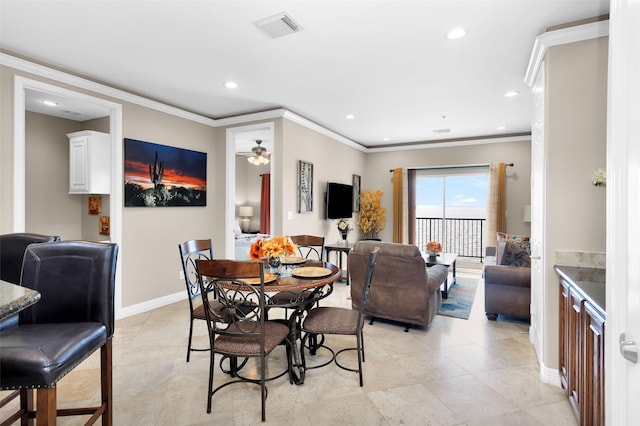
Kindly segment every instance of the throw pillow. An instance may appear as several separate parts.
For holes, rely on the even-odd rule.
[[[502,232],[496,232],[496,264],[500,265],[505,254],[504,249],[506,241],[529,241],[529,236],[523,236],[514,234],[510,234]]]
[[[506,242],[502,259],[502,265],[524,267],[531,267],[530,253],[530,242],[527,240],[510,240]]]

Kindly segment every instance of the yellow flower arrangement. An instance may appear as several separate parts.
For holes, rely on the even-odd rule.
[[[288,236],[275,236],[270,239],[262,238],[264,239],[259,239],[252,244],[250,250],[250,257],[254,260],[259,260],[263,258],[271,258],[283,255],[291,255],[295,253],[297,249],[297,245],[293,243]]]
[[[381,198],[384,192],[380,190],[365,190],[361,192],[360,201],[360,214],[357,223],[366,238],[377,238],[377,233],[385,229],[386,215],[385,217],[386,208],[381,206]]]

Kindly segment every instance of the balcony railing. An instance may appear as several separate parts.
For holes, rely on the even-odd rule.
[[[442,218],[418,217],[416,220],[416,245],[423,251],[427,242],[432,241],[438,241],[443,247],[444,252],[456,253],[459,256],[465,257],[478,258],[482,261],[484,256],[484,237],[485,233],[486,219],[480,218]]]

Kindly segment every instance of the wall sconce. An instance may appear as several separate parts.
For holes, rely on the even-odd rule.
[[[238,215],[242,217],[240,225],[242,232],[247,233],[249,230],[250,224],[250,220],[249,218],[253,216],[254,212],[252,206],[241,206],[240,208],[239,206],[239,211]]]
[[[531,221],[531,205],[525,205],[523,209],[523,221],[526,223],[530,223]]]

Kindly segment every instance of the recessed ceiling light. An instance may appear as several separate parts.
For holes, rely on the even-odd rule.
[[[446,35],[447,39],[452,40],[457,40],[462,38],[466,35],[466,31],[462,28],[458,27],[451,30]]]
[[[47,106],[52,107],[58,106],[58,103],[55,102],[50,100],[43,100],[42,103]]]
[[[347,114],[345,117],[346,119],[351,120],[355,119],[355,116],[352,114]]]
[[[506,126],[500,126],[496,128],[498,129],[496,130],[506,130]]]
[[[382,141],[386,142],[390,140],[388,137],[386,137],[382,139],[384,140]]]
[[[510,97],[514,97],[518,95],[519,95],[520,92],[518,91],[509,91],[505,93],[504,96],[510,98]]]
[[[238,87],[237,83],[236,83],[232,81],[227,81],[229,82],[225,82],[224,86],[229,89],[236,89]]]

